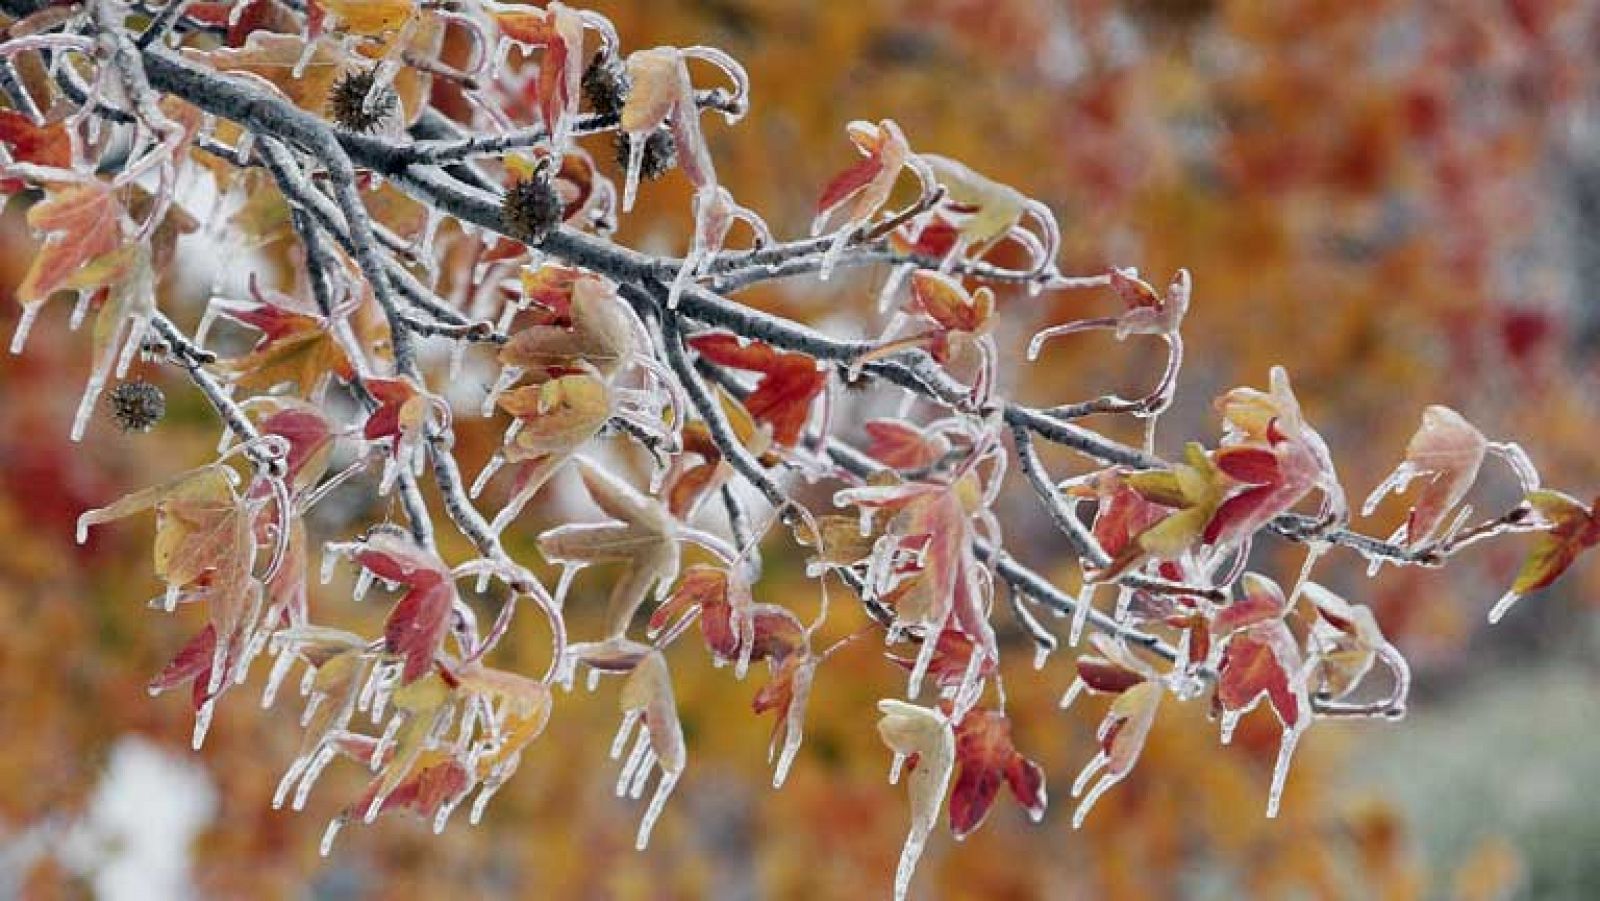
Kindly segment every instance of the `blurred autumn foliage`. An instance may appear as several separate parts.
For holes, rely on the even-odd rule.
[[[1575,0],[1286,0],[1272,3],[1195,0],[860,0],[851,2],[613,0],[602,7],[632,46],[714,44],[748,66],[756,105],[739,130],[707,125],[723,184],[790,232],[809,223],[820,184],[851,159],[842,124],[893,116],[922,150],[959,157],[1047,202],[1064,224],[1063,272],[1136,264],[1159,279],[1183,266],[1195,274],[1185,377],[1163,433],[1211,435],[1211,399],[1231,385],[1262,382],[1269,365],[1292,362],[1302,403],[1339,455],[1344,479],[1361,495],[1395,464],[1427,398],[1530,447],[1552,483],[1600,482],[1592,338],[1600,324],[1584,275],[1600,262],[1574,233],[1600,225],[1572,185],[1600,177],[1595,111],[1600,8]],[[352,767],[300,814],[272,809],[270,795],[297,742],[292,709],[223,708],[201,757],[222,802],[193,856],[195,883],[206,897],[283,897],[313,889],[330,897],[856,897],[885,895],[905,828],[901,791],[883,783],[885,755],[868,722],[903,677],[872,640],[844,648],[819,678],[799,759],[784,790],[772,792],[764,757],[771,721],[747,713],[755,687],[700,663],[673,672],[685,730],[697,756],[647,852],[632,851],[634,813],[615,799],[600,767],[616,716],[610,704],[556,695],[561,740],[541,743],[478,828],[456,827],[435,838],[408,820],[348,832],[334,860],[316,856],[321,826],[361,784]],[[112,530],[74,546],[71,524],[82,511],[205,460],[217,435],[213,415],[175,375],[149,367],[174,409],[153,435],[123,434],[99,420],[81,447],[65,443],[87,349],[48,315],[25,356],[0,356],[0,837],[74,812],[85,803],[111,742],[131,732],[186,749],[191,711],[177,697],[148,700],[142,686],[188,636],[184,622],[152,617],[129,597],[155,593],[145,533]],[[1515,850],[1493,843],[1459,872],[1428,871],[1413,854],[1406,821],[1339,768],[1373,726],[1323,728],[1301,750],[1278,821],[1260,816],[1278,729],[1263,710],[1245,719],[1233,744],[1221,749],[1197,704],[1160,720],[1138,769],[1075,834],[1061,806],[1035,827],[1004,791],[986,827],[959,845],[936,837],[917,877],[919,897],[1056,898],[1497,896],[1518,878]],[[1517,562],[1516,542],[1469,556],[1447,574],[1405,572],[1339,586],[1377,611],[1386,633],[1440,680],[1466,666],[1474,628]],[[1019,653],[1005,682],[1018,740],[1061,793],[1091,749],[1098,705],[1053,711],[1072,674],[1059,657],[1035,674]],[[1134,393],[1151,377],[1149,346],[1087,335],[1051,343],[1039,363],[1006,367],[1019,399],[1049,403],[1063,384],[1114,385]],[[689,186],[675,174],[644,194],[622,237],[673,254],[686,228]],[[1103,313],[1104,291],[999,296],[1011,345],[1044,323]],[[753,290],[747,301],[820,322],[844,296],[870,305],[877,285],[860,276],[822,292],[786,282]],[[1045,566],[1059,541],[1038,506],[1020,498],[1001,502],[1015,554]],[[13,292],[34,249],[15,202],[0,225],[0,294]],[[808,607],[799,559],[774,559],[757,598]],[[541,666],[546,639],[526,620],[505,646],[508,665]],[[31,897],[73,896],[74,876],[45,859],[25,883]],[[1590,567],[1532,607],[1598,595],[1600,568]],[[499,436],[464,422],[462,458],[485,460]],[[382,608],[331,601],[366,634],[381,630]],[[169,282],[163,307],[192,303],[204,277]],[[319,509],[328,530],[383,510]],[[518,557],[535,560],[532,524],[506,535]],[[588,584],[574,609],[598,609],[603,586]],[[0,333],[8,333],[19,308],[5,297]],[[1289,577],[1294,555],[1265,565]],[[1076,565],[1050,574],[1073,586]],[[266,267],[289,251],[264,247]]]

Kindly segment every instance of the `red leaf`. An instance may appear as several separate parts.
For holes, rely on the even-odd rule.
[[[355,556],[360,564],[379,578],[406,586],[408,590],[395,605],[387,618],[384,631],[386,650],[404,657],[402,684],[408,684],[427,674],[447,632],[456,595],[448,568],[431,552],[419,547],[403,536],[392,532],[379,532],[369,538]]]
[[[752,418],[772,426],[774,442],[790,447],[798,442],[814,401],[826,386],[826,375],[819,370],[814,359],[806,354],[778,351],[760,342],[741,343],[739,338],[729,333],[717,332],[695,336],[690,343],[709,363],[762,374],[755,391],[743,401]]]
[[[950,828],[958,840],[967,836],[981,824],[992,805],[1002,780],[1010,784],[1013,795],[1036,822],[1042,818],[1046,802],[1043,771],[1036,764],[1016,751],[1011,738],[1011,723],[1000,711],[974,710],[967,714],[955,728],[957,764],[960,768],[950,795]]]
[[[65,126],[60,123],[52,123],[41,126],[35,124],[31,117],[10,109],[0,109],[0,144],[4,144],[10,151],[14,161],[64,169],[71,168],[71,142]]]
[[[921,430],[909,424],[894,420],[873,420],[865,424],[868,442],[865,452],[874,459],[886,466],[897,469],[925,469],[936,464],[946,449],[942,443],[927,439]]]
[[[1264,695],[1285,727],[1295,727],[1304,712],[1298,695],[1290,681],[1298,663],[1293,652],[1293,637],[1279,620],[1252,626],[1229,639],[1219,666],[1218,701],[1227,711],[1240,712],[1251,709]]]

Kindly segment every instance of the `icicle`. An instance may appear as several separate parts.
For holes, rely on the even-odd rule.
[[[895,901],[903,901],[907,896],[912,878],[928,837],[927,831],[914,828],[908,836],[900,857],[896,872],[894,894]]]
[[[325,546],[320,568],[320,584],[325,585],[330,583],[333,577],[334,570],[341,556],[341,552],[332,545]]]
[[[829,280],[838,260],[841,256],[848,243],[853,231],[852,229],[844,229],[837,233],[824,253],[818,275],[820,280],[825,281]]]
[[[395,740],[403,717],[397,716],[390,721],[374,747],[371,757],[371,767],[375,772],[379,769]],[[376,804],[378,799],[374,799]]]
[[[773,784],[774,789],[780,789],[786,780],[803,742],[804,714],[807,704],[812,682],[809,672],[804,679],[798,679],[794,684],[794,690],[786,713],[785,730],[785,740],[774,769]]]
[[[73,420],[70,436],[73,442],[80,441],[85,433],[106,380],[105,374],[97,370],[91,374]]]
[[[922,682],[930,666],[937,647],[937,642],[932,635],[927,635],[924,639],[919,649],[917,657],[910,674],[907,694],[908,698],[914,699],[918,696]]]
[[[628,164],[626,169],[623,202],[623,213],[631,212],[634,206],[640,181],[645,148],[647,141],[639,136],[628,132],[622,132],[623,138],[628,144]]]
[[[648,846],[649,838],[655,823],[662,812],[681,774],[680,772],[663,772],[654,794],[641,821],[636,843],[636,850],[645,850]]]
[[[1277,817],[1292,757],[1304,728],[1287,729],[1283,734],[1278,755],[1274,767],[1266,812],[1266,817],[1270,819]]]
[[[281,810],[287,798],[290,787],[294,784],[299,774],[304,771],[310,760],[310,756],[301,756],[294,759],[276,787],[271,803],[273,810]]]
[[[41,308],[42,304],[35,303],[24,305],[10,345],[10,351],[13,355],[22,353],[29,334]]]
[[[1230,744],[1235,730],[1243,715],[1241,711],[1228,710],[1223,712],[1220,723],[1221,730],[1220,735],[1220,742],[1224,745]]]
[[[69,319],[69,331],[76,331],[80,328],[90,307],[90,300],[95,292],[84,290],[78,292],[74,307]]]
[[[656,767],[658,762],[658,757],[652,748],[647,747],[645,755],[636,768],[632,781],[628,788],[628,797],[635,800],[640,799],[647,784],[649,777]]]
[[[1072,824],[1074,829],[1079,829],[1095,805],[1107,792],[1121,781],[1121,777],[1107,774],[1089,790],[1074,812]]]
[[[299,687],[299,693],[302,698],[310,693],[315,684],[317,670],[312,667],[307,667],[302,677]],[[321,698],[320,694],[318,697],[311,700],[308,705],[313,705]],[[304,721],[301,725],[305,725]]]
[[[489,801],[494,797],[502,783],[498,781],[485,784],[476,797],[472,806],[469,811],[469,824],[476,826],[480,823]]]
[[[634,726],[642,716],[642,710],[631,710],[624,713],[617,733],[613,741],[609,754],[610,758],[614,760],[619,759]]]
[[[369,570],[363,568],[358,575],[352,591],[352,599],[357,602],[363,601],[374,582],[375,578],[374,574]]]
[[[465,351],[468,344],[464,341],[457,341],[452,344],[449,352],[448,371],[448,379],[453,382],[460,380],[463,368]]]
[[[1069,646],[1076,647],[1079,643],[1093,605],[1094,596],[1096,592],[1097,584],[1091,581],[1085,575],[1078,597],[1069,634]]]
[[[282,684],[291,670],[296,659],[294,654],[286,648],[280,651],[268,676],[262,697],[262,709],[271,708]]]
[[[888,780],[890,785],[897,785],[900,777],[905,760],[905,755],[899,752],[895,752],[892,758],[888,775]]]
[[[1036,671],[1041,670],[1045,667],[1053,648],[1042,644],[1036,646],[1033,662],[1033,666]]]
[[[1068,709],[1082,694],[1086,687],[1086,683],[1080,678],[1076,678],[1062,696],[1058,704],[1059,709]]]
[[[1071,797],[1076,798],[1081,796],[1091,780],[1110,762],[1110,758],[1104,751],[1100,751],[1084,768],[1076,778],[1071,788]]]
[[[302,811],[308,801],[310,792],[322,773],[335,756],[334,748],[330,746],[321,746],[311,758],[301,778],[291,804],[292,809],[296,811]]]
[[[333,844],[346,819],[343,815],[331,819],[319,844],[319,856],[326,858],[329,854]]]
[[[469,497],[476,500],[494,476],[504,464],[506,458],[501,454],[497,453],[489,459],[480,473],[469,488]]]
[[[165,592],[163,600],[163,608],[165,612],[170,613],[174,612],[178,605],[181,594],[181,586],[173,584],[169,584]]]
[[[557,611],[562,610],[571,585],[577,574],[582,568],[581,564],[569,564],[564,565],[558,579],[556,591],[553,599],[554,607]]]
[[[1488,613],[1488,623],[1497,624],[1517,601],[1523,596],[1515,591],[1509,591],[1498,600]]]
[[[214,714],[216,698],[214,696],[207,699],[196,712],[192,738],[192,749],[197,751],[202,748]]]
[[[591,666],[587,675],[586,688],[587,692],[594,693],[598,689],[602,673],[600,669]]]
[[[305,72],[319,46],[319,41],[308,41],[292,69],[292,77],[296,82],[304,78]],[[324,840],[326,844],[330,840]],[[326,850],[324,850],[324,856],[326,856]]]

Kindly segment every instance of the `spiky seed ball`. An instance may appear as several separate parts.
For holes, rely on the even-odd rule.
[[[508,234],[526,244],[537,245],[560,224],[564,216],[565,206],[548,175],[542,172],[530,178],[516,181],[507,191],[502,203],[502,218]]]
[[[378,130],[399,108],[399,97],[391,86],[386,85],[379,89],[369,108],[366,101],[373,88],[377,67],[363,69],[346,69],[335,81],[330,91],[327,104],[328,115],[340,126],[351,131],[366,133]]]
[[[141,379],[120,383],[109,396],[111,416],[124,431],[147,432],[162,419],[166,409],[164,395],[160,388]]]
[[[677,149],[675,137],[669,129],[661,128],[651,133],[644,143],[641,160],[641,176],[648,180],[658,179],[677,166]],[[626,133],[618,132],[616,139],[616,157],[618,166],[625,171],[629,167],[632,150],[632,141]]]
[[[630,81],[622,62],[601,52],[595,54],[582,77],[581,88],[592,110],[600,115],[620,116],[631,87]]]

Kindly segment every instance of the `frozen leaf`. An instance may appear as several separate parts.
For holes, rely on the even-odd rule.
[[[773,787],[781,789],[803,740],[804,718],[818,660],[807,653],[801,652],[773,659],[771,680],[758,691],[752,702],[752,708],[757,714],[774,711],[775,719],[769,744],[768,759],[774,762]]]
[[[1128,687],[1119,694],[1098,729],[1097,738],[1100,749],[1080,773],[1072,787],[1072,796],[1083,798],[1073,815],[1073,827],[1079,828],[1100,798],[1129,774],[1141,754],[1158,711],[1165,688],[1158,682],[1144,681]]]
[[[410,538],[392,530],[376,531],[351,551],[352,557],[364,568],[380,579],[403,586],[406,590],[391,610],[385,624],[385,649],[403,659],[402,684],[410,684],[429,674],[447,633],[457,594],[449,568],[431,551],[415,544]]]
[[[1345,500],[1327,448],[1321,437],[1305,422],[1283,367],[1272,368],[1270,391],[1236,387],[1217,401],[1225,422],[1224,446],[1216,453],[1216,466],[1244,488],[1231,494],[1218,508],[1205,530],[1205,542],[1218,547],[1233,547],[1280,514],[1288,511],[1313,489],[1321,491],[1325,510],[1335,517],[1344,517]]]
[[[551,2],[543,9],[521,4],[505,5],[495,4],[487,8],[502,37],[523,47],[542,51],[536,82],[538,108],[543,122],[551,137],[551,144],[558,148],[565,145],[572,115],[576,112],[580,83],[587,58],[583,49],[584,14],[558,2]]]
[[[641,850],[647,846],[653,827],[686,765],[686,750],[665,658],[657,651],[652,651],[639,661],[624,684],[620,698],[623,720],[612,749],[612,759],[619,758],[636,723],[639,727],[637,737],[620,773],[617,788],[618,796],[640,797],[653,771],[659,768],[661,775],[638,830],[636,845]]]
[[[1009,785],[1013,796],[1035,822],[1042,819],[1047,804],[1044,773],[1038,764],[1017,752],[1012,742],[1010,721],[1003,712],[991,710],[972,710],[955,726],[955,752],[959,770],[950,797],[950,827],[955,838],[961,840],[980,826],[994,801],[1002,781]]]
[[[831,229],[845,234],[868,223],[887,202],[900,175],[913,155],[903,133],[894,121],[886,119],[876,124],[864,121],[852,121],[847,128],[848,135],[863,158],[836,176],[826,187],[818,203],[816,219],[813,224],[813,235]]]
[[[1267,806],[1267,817],[1276,817],[1292,755],[1300,737],[1310,722],[1311,711],[1304,684],[1301,657],[1292,634],[1281,620],[1270,620],[1252,625],[1228,637],[1218,667],[1217,702],[1222,711],[1222,735],[1225,743],[1229,740],[1238,721],[1265,698],[1282,725],[1282,737]]]
[[[1318,692],[1332,699],[1344,697],[1358,685],[1372,668],[1380,653],[1391,650],[1371,610],[1363,605],[1352,604],[1316,582],[1306,582],[1301,592],[1315,607],[1319,617],[1312,628],[1311,646],[1314,650],[1319,675]]]
[[[27,222],[45,240],[16,290],[16,297],[24,311],[11,347],[13,353],[19,352],[38,307],[59,290],[92,291],[123,279],[135,259],[135,249],[125,243],[123,225],[125,210],[111,182],[90,180],[82,182],[46,186],[46,197],[27,211]]]
[[[812,404],[825,388],[827,377],[812,357],[800,353],[779,351],[758,341],[743,342],[732,333],[714,332],[695,336],[690,343],[706,361],[712,364],[760,374],[755,391],[745,398],[744,405],[755,420],[772,426],[774,442],[791,447],[797,444],[810,415]]]
[[[926,470],[938,463],[951,449],[949,442],[939,433],[929,434],[911,424],[891,419],[870,420],[864,425],[867,441],[864,452],[884,466],[902,470]]]
[[[1474,484],[1489,446],[1483,434],[1456,411],[1448,407],[1433,404],[1424,411],[1421,424],[1408,444],[1403,463],[1367,497],[1362,513],[1369,516],[1388,493],[1403,493],[1414,479],[1425,479],[1424,484],[1405,522],[1391,539],[1414,547],[1434,539]]]
[[[269,398],[262,401],[268,412],[258,421],[261,434],[283,437],[288,443],[285,479],[297,490],[304,490],[316,484],[326,472],[334,445],[334,426],[319,407],[293,398]]]
[[[615,561],[626,565],[614,583],[605,619],[607,638],[622,638],[653,585],[662,598],[677,577],[680,560],[680,541],[677,525],[665,507],[657,500],[644,495],[594,463],[579,456],[578,469],[591,498],[610,519],[606,522],[564,525],[545,531],[537,539],[541,552],[549,561],[569,566],[584,566]]]
[[[235,385],[248,390],[266,390],[284,383],[294,383],[302,396],[312,396],[334,375],[347,380],[354,377],[354,370],[349,358],[326,320],[301,300],[267,289],[261,289],[252,278],[250,287],[254,302],[214,306],[223,316],[261,331],[261,337],[248,354],[225,361],[222,365],[231,373]]]
[[[1287,604],[1281,589],[1273,580],[1255,573],[1245,573],[1243,577],[1243,591],[1242,596],[1218,610],[1212,621],[1213,632],[1218,635],[1226,635],[1258,623],[1281,619],[1287,611]]]
[[[344,31],[365,36],[379,36],[399,30],[416,12],[416,0],[318,0],[319,4],[336,19]]]
[[[911,812],[911,826],[897,868],[894,893],[897,900],[907,896],[914,871],[938,818],[955,764],[956,747],[955,736],[947,719],[938,711],[895,700],[879,700],[880,718],[878,724],[879,736],[895,754],[890,783],[897,782],[903,764],[914,759],[907,781]]]
[[[1540,490],[1528,494],[1526,501],[1545,528],[1536,536],[1532,550],[1524,562],[1511,588],[1489,612],[1490,623],[1498,622],[1516,601],[1526,595],[1550,586],[1568,569],[1580,554],[1600,543],[1600,501],[1588,509],[1575,499],[1556,491]]]
[[[0,109],[0,144],[8,150],[13,161],[68,171],[72,166],[72,140],[68,128],[61,122],[36,123],[30,116],[12,109]],[[19,179],[14,189],[0,188],[0,194],[23,188]],[[0,186],[6,185],[6,180],[0,177]]]

